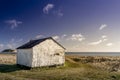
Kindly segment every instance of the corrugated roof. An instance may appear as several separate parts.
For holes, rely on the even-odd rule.
[[[48,39],[51,39],[60,46],[64,49],[66,49],[51,37],[47,37],[49,38],[38,39],[36,40],[31,40],[25,44],[17,48],[18,49],[27,49],[31,48],[40,43]]]

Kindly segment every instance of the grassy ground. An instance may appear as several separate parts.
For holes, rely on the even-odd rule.
[[[16,61],[15,55],[11,55],[7,54],[6,55],[0,54],[0,80],[120,80],[120,72],[111,71],[103,69],[99,67],[97,67],[88,61],[90,59],[86,60],[89,62],[84,62],[80,61],[81,58],[77,56],[66,56],[66,62],[64,66],[60,67],[61,66],[57,67],[53,67],[49,68],[48,67],[44,68],[39,68],[28,70],[24,68],[21,68],[15,65],[15,59]],[[91,62],[91,59],[90,60]]]

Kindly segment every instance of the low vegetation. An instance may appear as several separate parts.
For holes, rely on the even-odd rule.
[[[77,56],[71,55],[73,56],[67,55],[66,58],[66,62],[64,66],[51,67],[37,68],[31,69],[29,70],[23,67],[20,67],[16,66],[16,55],[14,54],[0,54],[0,80],[120,80],[120,73],[118,69],[119,69],[119,65],[118,63],[120,59],[116,57],[99,57]],[[112,70],[105,68],[108,67],[116,67],[113,65],[116,65],[117,70]]]
[[[6,52],[11,52],[11,53],[15,51],[15,50],[10,49],[6,49],[2,51],[3,53]]]

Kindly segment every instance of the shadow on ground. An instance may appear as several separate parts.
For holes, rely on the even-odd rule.
[[[22,66],[19,66],[15,64],[0,64],[0,71],[1,73],[5,73],[17,71],[22,70],[27,70],[30,69]]]

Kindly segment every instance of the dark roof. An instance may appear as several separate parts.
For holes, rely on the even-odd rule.
[[[36,40],[31,40],[25,44],[17,48],[18,49],[27,49],[31,48],[40,43],[48,39],[51,39],[60,46],[64,49],[66,49],[51,37],[47,37],[49,38],[38,39]]]

